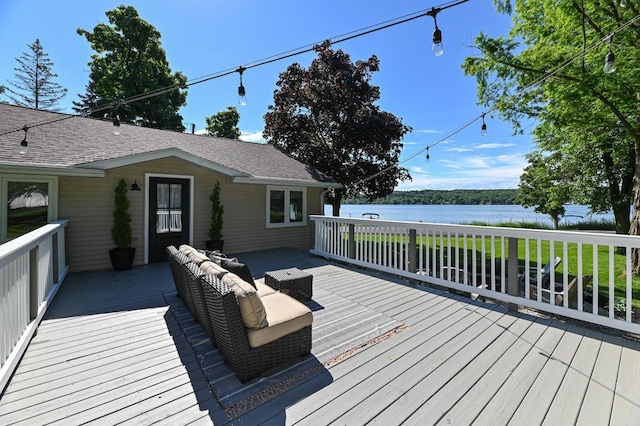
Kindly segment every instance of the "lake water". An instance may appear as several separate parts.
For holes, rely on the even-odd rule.
[[[344,217],[361,218],[367,213],[377,213],[380,220],[390,220],[455,224],[460,223],[482,222],[487,223],[518,222],[536,222],[553,226],[549,216],[535,213],[532,208],[527,208],[517,205],[387,205],[374,204],[370,205],[341,205],[340,216]],[[573,223],[577,221],[588,220],[596,221],[604,219],[609,221],[614,219],[613,213],[598,215],[589,215],[588,206],[580,205],[567,205],[565,216],[560,223]],[[325,215],[332,216],[332,206],[328,205],[325,208]]]

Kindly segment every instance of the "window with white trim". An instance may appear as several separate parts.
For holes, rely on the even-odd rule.
[[[294,187],[287,187],[267,186],[267,214],[266,219],[267,227],[278,227],[301,226],[306,225],[307,221],[306,194],[306,188]]]
[[[40,227],[56,219],[57,205],[57,177],[40,177],[16,175],[5,175],[0,178],[0,199],[2,203],[0,210],[0,241],[5,241],[15,238]]]

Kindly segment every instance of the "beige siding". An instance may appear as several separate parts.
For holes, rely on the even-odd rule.
[[[135,179],[143,191],[127,193],[131,204],[132,228],[134,238],[133,245],[136,249],[135,265],[143,264],[145,250],[144,209],[146,192],[145,173],[167,175],[194,176],[194,201],[193,212],[194,220],[192,245],[203,248],[208,236],[211,209],[209,195],[216,180],[221,182],[221,200],[225,208],[223,233],[225,241],[225,253],[236,253],[283,247],[306,249],[310,247],[310,222],[307,226],[287,228],[266,228],[266,185],[229,184],[225,176],[176,158],[170,158],[109,170],[105,179],[61,177],[59,181],[59,217],[70,219],[68,234],[69,263],[72,271],[111,269],[108,252],[113,246],[111,234],[114,189],[119,179],[124,178],[130,185]],[[308,214],[321,214],[320,188],[308,188],[307,193]]]

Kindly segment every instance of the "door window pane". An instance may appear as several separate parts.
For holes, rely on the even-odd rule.
[[[8,182],[7,228],[7,239],[15,238],[47,224],[48,220],[49,192],[48,183],[18,182]]]
[[[157,200],[156,213],[157,217],[156,224],[156,233],[182,232],[182,184],[173,184],[159,183],[157,186]]]
[[[182,232],[182,184],[171,184],[170,189],[170,220],[169,224],[170,232]]]

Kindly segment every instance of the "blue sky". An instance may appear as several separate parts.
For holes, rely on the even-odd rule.
[[[412,0],[393,2],[378,0],[357,1],[331,0],[312,2],[288,0],[181,0],[133,0],[126,3],[103,0],[0,0],[0,85],[13,78],[17,59],[37,37],[54,65],[53,71],[58,74],[57,82],[70,91],[61,104],[64,112],[72,113],[72,102],[85,90],[92,51],[88,42],[76,33],[77,28],[92,30],[97,23],[107,23],[105,12],[123,4],[134,6],[140,15],[162,33],[161,42],[173,72],[181,70],[190,80],[227,70],[284,52],[443,4]],[[463,75],[461,65],[465,57],[477,54],[471,45],[480,30],[493,36],[508,34],[511,17],[497,14],[490,0],[472,0],[441,12],[436,17],[443,34],[444,55],[435,58],[431,53],[432,18],[425,17],[333,46],[351,55],[352,62],[375,54],[380,60],[380,71],[374,74],[372,83],[381,88],[380,108],[402,118],[414,130],[404,138],[402,165],[410,170],[413,180],[401,183],[398,189],[516,188],[532,144],[530,135],[513,136],[510,126],[496,117],[486,116],[488,135],[481,137],[480,120],[430,149],[430,161],[426,161],[423,150],[481,114],[487,109],[477,104],[475,79]],[[243,107],[237,105],[238,75],[234,74],[193,86],[188,90],[187,105],[180,112],[188,129],[193,122],[199,130],[205,128],[205,118],[232,105],[237,106],[241,116],[239,126],[244,140],[260,141],[268,105],[272,104],[278,74],[295,61],[307,67],[316,55],[308,53],[290,59],[247,70],[242,77],[249,103]],[[0,95],[2,102],[9,99]]]

